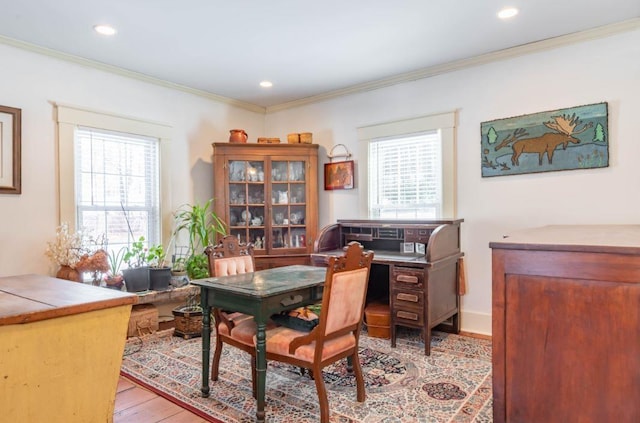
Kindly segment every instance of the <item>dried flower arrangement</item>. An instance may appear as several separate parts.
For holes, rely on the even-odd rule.
[[[68,223],[64,222],[56,229],[56,238],[54,242],[48,242],[45,254],[49,257],[51,261],[60,266],[68,266],[74,269],[84,253],[85,235],[81,232],[70,233]]]
[[[68,223],[64,222],[56,229],[56,238],[54,242],[48,242],[45,254],[51,261],[60,266],[57,277],[82,282],[82,273],[88,272],[92,273],[93,284],[99,284],[101,277],[101,273],[109,271],[108,258],[107,254],[102,247],[103,242],[98,238],[97,240],[80,231],[73,233],[69,231]]]

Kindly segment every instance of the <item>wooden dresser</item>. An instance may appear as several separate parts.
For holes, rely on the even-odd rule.
[[[460,224],[463,220],[406,220],[341,220],[322,229],[315,244],[311,260],[313,265],[325,265],[328,256],[343,254],[342,248],[351,241],[358,241],[366,248],[375,252],[370,275],[368,301],[387,301],[390,307],[391,339],[392,348],[396,346],[396,326],[403,326],[421,329],[425,345],[425,354],[430,355],[431,328],[446,322],[442,329],[456,333],[460,331],[458,275],[460,258],[464,255],[460,249]]]
[[[493,272],[493,413],[495,422],[640,422],[640,267],[640,226],[599,226],[550,226],[518,232],[491,243]]]

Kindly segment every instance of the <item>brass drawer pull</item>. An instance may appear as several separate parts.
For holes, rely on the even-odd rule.
[[[418,316],[417,314],[403,311],[398,311],[397,313],[397,317],[405,319],[417,321],[418,320]]]
[[[400,282],[410,283],[417,284],[418,282],[418,278],[417,276],[407,275],[398,275],[397,277],[397,281]]]
[[[417,303],[419,299],[417,295],[408,294],[404,293],[400,293],[395,297],[399,300],[412,302]]]

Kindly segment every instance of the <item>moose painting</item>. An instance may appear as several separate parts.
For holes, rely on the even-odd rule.
[[[607,167],[609,162],[608,139],[608,114],[607,103],[594,104],[483,122],[481,127],[482,177],[577,169]]]

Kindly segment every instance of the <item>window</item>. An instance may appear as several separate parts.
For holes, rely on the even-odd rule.
[[[155,138],[82,127],[77,127],[75,133],[76,224],[91,234],[105,234],[109,249],[116,251],[143,236],[149,244],[161,243],[159,231],[159,140]]]
[[[69,106],[57,105],[57,118],[58,122],[60,221],[68,223],[70,230],[84,229],[95,234],[107,233],[110,250],[115,250],[131,241],[131,235],[124,215],[123,208],[127,214],[135,240],[142,235],[150,243],[166,245],[170,237],[171,209],[169,176],[162,170],[170,168],[166,165],[169,155],[169,139],[171,128],[162,124]]]
[[[392,219],[434,219],[442,216],[442,187],[441,144],[439,131],[432,131],[424,133],[385,138],[375,138],[369,143],[368,172],[369,170],[368,189],[369,195],[368,214],[369,218]]]
[[[358,133],[361,142],[360,155],[367,159],[367,165],[359,167],[359,180],[368,182],[366,194],[361,204],[361,214],[373,219],[436,219],[456,217],[455,208],[455,126],[455,113],[447,113],[438,115],[429,116],[359,128]]]

